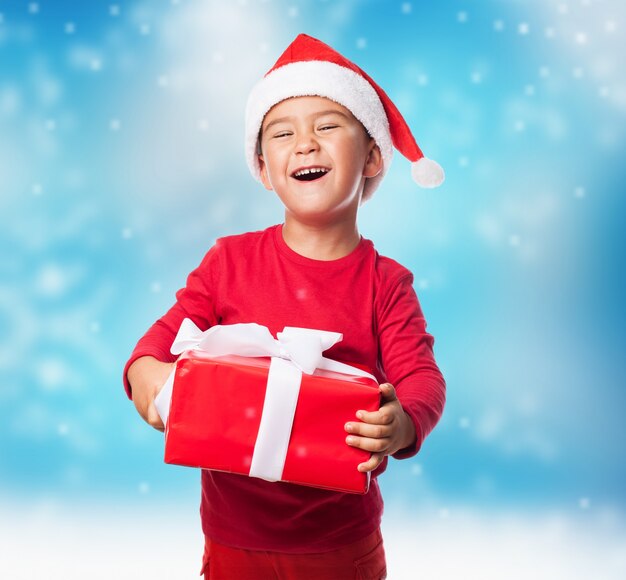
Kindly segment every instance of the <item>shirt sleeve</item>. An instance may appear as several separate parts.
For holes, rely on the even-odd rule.
[[[124,368],[123,375],[123,381],[128,397],[132,400],[132,391],[127,376],[128,370],[134,361],[143,356],[151,356],[163,362],[174,362],[177,357],[171,354],[170,349],[175,337],[184,318],[190,318],[201,330],[205,330],[218,323],[217,318],[215,304],[216,287],[214,282],[217,278],[218,263],[217,246],[213,246],[207,253],[199,266],[189,274],[185,287],[176,292],[176,301],[166,314],[156,321],[148,330],[138,342]]]
[[[393,454],[396,459],[410,458],[418,452],[425,438],[433,429],[441,417],[445,403],[445,381],[435,361],[433,350],[434,338],[426,330],[426,321],[416,294],[412,286],[413,276],[409,272],[403,276],[383,299],[379,307],[378,325],[379,343],[379,358],[388,381],[395,387],[398,398],[403,408],[414,423],[417,437],[414,444]]]

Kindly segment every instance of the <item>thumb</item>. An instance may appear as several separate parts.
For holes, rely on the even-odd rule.
[[[381,402],[382,404],[396,400],[397,400],[396,392],[394,387],[389,383],[380,384]]]

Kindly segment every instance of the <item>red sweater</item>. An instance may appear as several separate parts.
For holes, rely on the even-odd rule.
[[[379,381],[393,384],[403,407],[416,425],[417,443],[395,454],[396,458],[412,457],[442,415],[445,399],[445,383],[433,356],[433,337],[426,332],[426,323],[412,285],[413,275],[398,263],[377,253],[371,241],[362,238],[358,246],[348,255],[337,260],[319,261],[301,256],[288,247],[282,236],[282,226],[273,226],[263,231],[222,238],[209,250],[199,267],[189,275],[186,287],[177,293],[177,302],[140,340],[125,367],[124,380],[127,392],[131,395],[126,373],[133,361],[147,354],[167,363],[176,360],[169,350],[183,318],[189,317],[203,330],[213,325],[255,322],[268,327],[274,336],[286,326],[306,327],[343,333],[343,340],[326,352],[325,356],[344,362],[361,364],[373,370]],[[383,504],[376,476],[386,469],[387,458],[374,473],[369,491],[366,495],[342,493],[218,472],[203,470],[201,514],[204,533],[218,543],[250,549],[305,553],[332,550],[365,537],[379,526]]]

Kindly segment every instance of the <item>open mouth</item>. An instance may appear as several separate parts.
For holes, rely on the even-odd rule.
[[[320,167],[312,167],[299,170],[293,173],[292,177],[300,181],[313,181],[319,179],[329,172],[330,170],[326,168]]]

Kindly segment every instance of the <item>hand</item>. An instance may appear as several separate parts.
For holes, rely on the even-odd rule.
[[[395,389],[390,383],[380,384],[381,402],[380,410],[373,412],[357,411],[356,416],[363,422],[350,422],[346,424],[345,429],[350,434],[346,440],[348,445],[372,452],[371,458],[358,466],[359,471],[364,472],[372,471],[380,465],[385,457],[409,446],[415,441],[416,435],[415,428],[412,421],[404,411],[396,395]]]
[[[139,357],[129,368],[127,374],[131,388],[133,401],[138,412],[146,422],[159,431],[164,431],[163,423],[154,404],[154,400],[166,381],[176,363],[165,363],[149,356]]]

